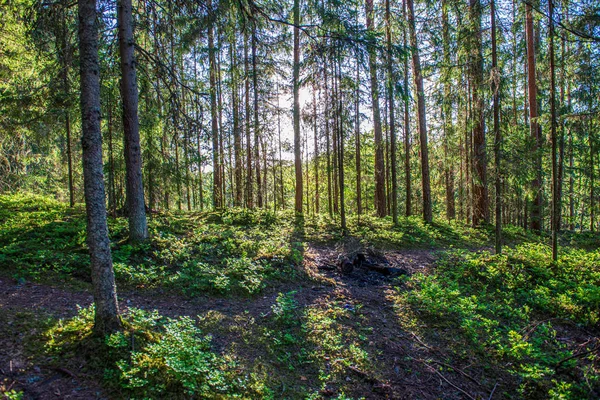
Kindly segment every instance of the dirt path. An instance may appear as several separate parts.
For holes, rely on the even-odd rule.
[[[375,272],[358,269],[346,276],[328,268],[320,268],[337,263],[337,256],[348,249],[309,246],[306,250],[304,267],[313,280],[300,283],[292,283],[268,289],[261,295],[253,299],[202,297],[191,298],[156,292],[121,291],[119,297],[122,309],[133,307],[159,311],[162,315],[173,317],[185,315],[195,317],[212,309],[230,317],[246,312],[255,317],[267,315],[279,292],[298,290],[296,299],[301,307],[331,296],[342,296],[361,306],[361,314],[374,329],[369,338],[378,370],[355,378],[367,381],[371,390],[363,395],[367,398],[412,398],[427,399],[442,398],[455,399],[468,398],[462,390],[475,397],[488,398],[489,389],[476,384],[463,373],[450,370],[443,375],[423,361],[439,354],[402,326],[398,319],[391,300],[395,290],[391,279]],[[24,332],[19,332],[15,316],[24,311],[63,318],[75,315],[77,311],[76,305],[88,307],[93,301],[91,293],[71,291],[50,286],[30,283],[20,285],[12,279],[0,278],[0,309],[6,321],[0,321],[6,324],[0,344],[0,380],[4,380],[4,389],[11,385],[24,391],[27,398],[41,399],[58,398],[72,399],[104,398],[97,382],[86,379],[85,375],[34,365],[26,359],[20,341]],[[431,268],[437,256],[435,252],[426,250],[397,251],[377,255],[385,258],[390,266],[401,269],[409,274],[426,271]],[[217,346],[226,344],[215,338]],[[225,337],[220,340],[230,341],[236,338]]]

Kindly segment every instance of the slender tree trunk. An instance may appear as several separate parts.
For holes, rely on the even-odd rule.
[[[302,195],[303,191],[302,172],[301,149],[300,124],[300,114],[299,93],[300,81],[299,83],[300,63],[300,34],[299,30],[300,18],[300,9],[299,0],[294,0],[293,17],[294,21],[293,54],[293,116],[295,171],[295,210],[297,214],[302,214]]]
[[[337,64],[337,74],[336,97],[338,104],[338,137],[339,143],[338,147],[339,151],[338,157],[339,167],[338,166],[339,174],[340,200],[340,214],[342,235],[346,236],[347,232],[346,216],[345,207],[345,187],[344,164],[344,146],[343,123],[343,106],[342,91],[340,86],[341,82],[341,56],[338,50]]]
[[[449,158],[449,146],[448,142],[454,131],[452,124],[452,110],[451,79],[451,66],[450,43],[448,16],[448,7],[447,0],[442,1],[442,30],[443,42],[444,64],[444,98],[442,103],[442,107],[444,122],[444,136],[443,141],[444,163],[444,172],[446,195],[446,214],[449,221],[455,218],[454,176],[452,162]]]
[[[107,122],[108,140],[109,162],[109,175],[108,179],[109,187],[109,209],[113,218],[116,218],[116,197],[115,174],[115,167],[113,145],[113,130],[112,107],[112,88],[109,91],[109,101],[107,113]]]
[[[277,107],[278,129],[278,143],[279,157],[280,185],[281,207],[283,209],[285,209],[285,192],[283,174],[283,167],[282,150],[281,127],[281,116],[279,84],[277,86]]]
[[[404,160],[405,184],[405,194],[406,200],[405,215],[408,216],[412,215],[412,199],[410,153],[410,126],[409,103],[408,96],[409,88],[409,58],[408,53],[404,57],[404,86],[406,93],[404,99],[404,148],[405,156]],[[404,48],[407,48],[407,39],[408,35],[406,27],[403,30],[403,44]],[[405,20],[407,20],[406,0],[403,0],[403,15]]]
[[[413,73],[417,95],[419,138],[420,136],[421,156],[422,183],[423,201],[423,217],[426,223],[432,223],[432,207],[431,200],[430,177],[428,156],[427,133],[425,102],[423,82],[416,31],[413,0],[407,0],[408,22],[408,26],[410,34],[410,44],[412,48]]]
[[[64,109],[66,140],[67,163],[68,171],[68,179],[69,201],[70,207],[74,207],[74,187],[72,161],[72,145],[71,130],[70,107],[69,100],[71,96],[70,91],[69,77],[68,75],[70,67],[70,46],[68,36],[67,15],[66,12],[63,16],[62,49],[62,54],[60,58],[62,62],[62,69],[63,89],[65,98]]]
[[[243,195],[242,168],[241,143],[241,136],[239,118],[238,80],[237,49],[234,48],[238,41],[234,38],[230,47],[230,57],[232,61],[231,70],[232,109],[232,110],[234,145],[235,180],[235,189],[234,206],[239,207],[242,205]]]
[[[386,216],[385,173],[383,143],[379,102],[376,52],[374,46],[369,46],[368,50],[371,85],[371,91],[373,115],[375,156],[375,202],[377,215],[380,217]],[[374,21],[373,0],[365,0],[366,16],[367,30],[374,31]]]
[[[253,25],[251,40],[252,61],[253,93],[254,129],[254,153],[257,193],[257,206],[262,209],[263,205],[263,199],[260,160],[260,146],[259,142],[260,130],[259,120],[258,99],[259,90],[258,86],[257,53],[256,25]]]
[[[223,207],[221,169],[218,121],[217,98],[217,81],[216,60],[214,40],[214,30],[213,23],[210,21],[208,29],[208,42],[209,64],[210,97],[211,119],[212,150],[213,166],[213,208],[216,209]],[[207,6],[212,13],[212,0],[208,0]]]
[[[253,196],[253,179],[252,158],[251,135],[251,123],[250,117],[251,113],[250,96],[250,74],[248,48],[248,36],[246,32],[244,34],[244,49],[245,87],[245,119],[246,153],[246,204],[247,208],[251,209],[254,207]]]
[[[129,240],[134,242],[146,240],[148,236],[148,232],[145,209],[144,191],[142,177],[142,163],[138,114],[138,95],[136,69],[136,62],[134,56],[134,47],[132,5],[131,0],[120,0],[117,8],[119,31],[119,47],[121,71],[121,92],[123,111],[124,145],[126,170],[126,190],[129,227]]]
[[[472,91],[474,112],[473,113],[474,120],[473,133],[473,147],[474,151],[473,158],[474,173],[473,198],[473,225],[477,226],[482,223],[489,223],[489,208],[487,184],[487,161],[485,139],[485,125],[483,97],[481,93],[483,81],[483,63],[481,29],[481,5],[480,0],[470,0],[470,19],[472,31],[470,35],[472,42],[471,44],[469,66],[472,85]]]
[[[332,182],[331,176],[332,172],[331,163],[331,147],[330,132],[329,109],[329,100],[330,96],[328,86],[327,60],[325,57],[324,63],[324,74],[325,94],[324,111],[325,127],[327,162],[327,177],[328,199],[328,208],[329,216],[332,217],[334,209],[333,209],[332,186]]]
[[[551,128],[552,156],[552,193],[553,197],[552,204],[551,224],[552,232],[552,256],[555,262],[558,258],[558,241],[559,219],[560,201],[558,184],[557,143],[556,120],[555,70],[554,49],[554,20],[553,22],[554,9],[553,0],[549,0],[549,47],[550,69],[550,94]]]
[[[391,173],[391,205],[393,221],[394,225],[398,224],[398,207],[397,200],[398,196],[397,177],[397,152],[396,148],[397,144],[396,134],[395,111],[394,101],[395,97],[395,90],[394,92],[395,81],[393,71],[392,47],[390,5],[390,0],[386,0],[386,28],[387,50],[388,88],[389,118],[390,143]]]
[[[315,214],[319,214],[320,210],[320,206],[319,199],[320,201],[319,182],[319,160],[318,137],[318,127],[317,108],[317,104],[316,91],[314,82],[312,86],[313,98],[313,116],[314,122],[313,126],[314,132],[314,158],[315,192]]]
[[[100,124],[100,95],[98,49],[98,34],[96,0],[78,0],[79,20],[80,85],[81,92],[80,99],[82,118],[82,139],[84,182],[87,222],[87,242],[90,252],[93,290],[95,307],[95,332],[101,335],[118,330],[121,326],[107,225],[102,155],[102,140]]]
[[[496,170],[495,189],[495,248],[496,254],[501,254],[502,250],[502,195],[501,164],[501,142],[502,140],[500,128],[500,72],[498,68],[496,37],[496,19],[495,0],[491,0],[491,13],[492,57],[492,80],[493,102],[493,115],[495,139],[494,144],[495,166]]]
[[[541,176],[541,156],[540,152],[541,142],[541,129],[537,122],[538,114],[537,92],[536,75],[535,55],[534,32],[534,27],[532,7],[530,3],[526,3],[526,24],[525,24],[527,40],[527,64],[528,86],[529,119],[530,121],[530,133],[533,143],[533,150],[535,177],[532,183],[532,187],[534,194],[534,198],[530,217],[531,223],[531,229],[540,232],[541,230],[542,187]]]
[[[361,187],[362,183],[361,153],[360,122],[360,69],[358,52],[357,51],[356,60],[356,84],[355,107],[355,147],[356,181],[356,191],[357,213],[359,217],[362,213],[362,191]]]

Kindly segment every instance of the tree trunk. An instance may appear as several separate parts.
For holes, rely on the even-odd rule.
[[[252,159],[251,136],[251,128],[250,115],[251,111],[250,98],[250,74],[248,48],[248,36],[246,32],[244,34],[244,53],[245,83],[245,125],[246,147],[246,207],[250,209],[254,208],[253,195],[253,178]]]
[[[554,11],[553,0],[549,0],[549,14],[548,18],[549,24],[549,47],[550,69],[550,94],[551,128],[552,156],[552,193],[553,197],[552,204],[551,224],[552,234],[552,257],[555,262],[558,258],[558,239],[559,219],[560,201],[558,183],[557,146],[556,119],[555,70],[554,49],[554,24],[553,17]]]
[[[398,224],[398,207],[397,200],[398,196],[397,179],[397,161],[395,111],[395,93],[394,89],[395,83],[393,71],[392,46],[391,29],[390,0],[386,0],[386,28],[387,50],[388,97],[389,107],[389,129],[390,133],[391,183],[391,208],[394,225]]]
[[[302,214],[303,209],[302,204],[303,185],[302,178],[301,141],[300,132],[300,117],[299,88],[300,84],[299,80],[300,66],[300,34],[299,30],[300,18],[300,13],[299,0],[294,0],[293,17],[294,22],[293,53],[293,116],[295,171],[295,210],[297,214]]]
[[[213,23],[210,21],[208,31],[209,72],[210,88],[211,128],[212,142],[213,176],[213,208],[216,209],[223,207],[221,169],[218,121],[217,98],[216,65],[216,61],[214,41],[214,30]],[[212,0],[208,0],[207,6],[212,13]]]
[[[483,63],[481,29],[481,5],[480,0],[470,0],[470,10],[471,34],[470,32],[471,42],[469,66],[472,85],[473,107],[473,148],[474,152],[473,157],[473,177],[474,181],[473,190],[473,225],[477,226],[482,223],[489,223],[489,211],[487,181],[487,160],[485,142],[485,126],[483,97],[481,93],[483,82]]]
[[[432,207],[431,200],[430,175],[428,157],[427,132],[425,102],[424,91],[416,31],[413,0],[407,0],[408,21],[408,25],[410,36],[410,44],[412,49],[413,72],[417,96],[417,100],[418,122],[421,152],[422,187],[423,197],[423,217],[426,223],[432,223]]]
[[[129,227],[129,240],[133,242],[142,241],[148,239],[148,232],[145,208],[144,191],[142,177],[142,164],[138,113],[138,95],[136,69],[136,62],[134,56],[134,47],[132,5],[131,0],[120,0],[117,8],[119,31],[119,48],[121,72],[121,92],[123,111],[124,145],[126,170],[126,190]]]
[[[491,0],[491,14],[492,58],[492,80],[493,102],[493,115],[495,139],[494,144],[495,166],[496,170],[495,189],[495,248],[496,254],[501,254],[502,250],[502,200],[501,161],[501,141],[502,139],[500,129],[500,99],[499,95],[500,85],[500,72],[498,68],[496,38],[496,19],[495,0]]]
[[[532,187],[534,195],[530,218],[531,224],[531,229],[540,232],[541,230],[542,185],[541,170],[541,156],[540,152],[541,140],[541,128],[537,122],[538,114],[537,92],[536,75],[535,55],[534,32],[534,27],[532,7],[529,3],[526,3],[526,25],[525,23],[527,44],[527,64],[528,86],[529,119],[530,121],[530,133],[533,144],[534,169],[535,177],[532,183]]]
[[[315,194],[315,214],[319,215],[320,209],[319,211],[320,206],[319,202],[320,198],[319,185],[319,160],[318,137],[318,129],[317,106],[316,91],[314,82],[312,86],[313,98],[313,116],[314,122],[313,126],[314,132],[314,154]]]
[[[444,173],[446,196],[446,215],[448,220],[455,219],[454,175],[451,159],[449,159],[449,140],[455,130],[452,123],[452,107],[451,82],[451,66],[450,43],[448,16],[448,7],[447,0],[442,2],[442,26],[444,66],[445,70],[443,75],[444,87],[444,98],[442,102],[442,108],[444,123],[443,136],[444,168]]]
[[[371,85],[371,91],[373,115],[375,156],[375,203],[377,214],[380,218],[386,215],[385,175],[382,132],[379,104],[378,84],[376,52],[374,46],[369,46],[368,50]],[[365,0],[367,31],[374,31],[374,21],[373,0]]]
[[[260,133],[258,102],[258,79],[256,47],[257,46],[256,33],[256,27],[254,24],[253,27],[251,41],[253,81],[253,95],[254,102],[253,106],[254,116],[254,153],[257,189],[257,206],[261,209],[263,206],[262,182],[261,177],[259,137]]]
[[[412,201],[411,176],[410,153],[410,122],[408,94],[409,80],[409,58],[408,53],[404,57],[404,87],[406,92],[404,99],[404,148],[405,156],[404,160],[405,184],[405,196],[406,200],[405,214],[408,218],[412,213]],[[403,44],[404,48],[407,48],[407,40],[408,34],[405,26],[403,29]],[[407,19],[406,0],[403,0],[403,14],[405,20]]]
[[[357,51],[356,60],[356,84],[355,107],[355,146],[356,180],[356,191],[357,213],[359,217],[362,213],[362,193],[361,184],[362,186],[361,155],[360,130],[360,78],[359,57]]]
[[[98,34],[96,0],[78,0],[79,22],[80,84],[80,99],[82,118],[82,140],[84,183],[87,221],[87,242],[90,252],[93,290],[95,307],[95,320],[94,329],[96,333],[103,335],[121,328],[107,224],[102,155],[102,140],[100,124],[101,115],[98,50]]]
[[[237,41],[234,36],[232,45],[230,47],[230,53],[232,61],[231,70],[232,109],[233,126],[234,146],[235,180],[235,189],[234,206],[239,207],[242,205],[243,197],[242,166],[241,143],[241,136],[239,118],[238,78],[237,49],[233,49],[237,45]]]

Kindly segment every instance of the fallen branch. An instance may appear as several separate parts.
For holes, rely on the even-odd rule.
[[[566,362],[572,359],[579,358],[598,351],[600,350],[600,345],[597,345],[590,350],[575,354],[574,354],[562,360],[557,363],[555,368],[559,368]]]
[[[461,388],[450,381],[445,377],[436,369],[429,364],[425,362],[423,362],[431,368],[433,372],[434,372],[441,378],[446,382],[453,387],[458,390],[470,399],[474,400],[476,399],[467,392]]]
[[[473,377],[466,373],[460,369],[448,364],[439,361],[433,360],[430,361],[432,362],[441,365],[445,366],[454,370],[458,372],[467,378],[480,386],[482,386],[482,384],[477,380]]]
[[[488,400],[492,400],[493,394],[494,394],[496,389],[498,385],[498,383],[497,381],[493,389],[492,388],[492,392],[491,392],[489,397]]]

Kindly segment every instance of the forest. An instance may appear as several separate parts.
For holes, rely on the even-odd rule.
[[[0,398],[12,399],[600,399],[600,2],[589,0],[0,0]]]

